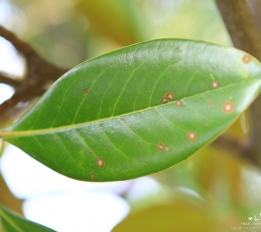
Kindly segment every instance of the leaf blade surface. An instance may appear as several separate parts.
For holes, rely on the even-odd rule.
[[[53,232],[55,231],[51,229],[42,225],[25,219],[17,215],[12,212],[1,206],[0,207],[0,218],[3,225],[7,231],[20,232],[34,231],[35,232]]]
[[[261,72],[260,63],[249,55],[238,50],[201,42],[182,40],[165,39],[146,42],[126,47],[93,59],[79,65],[67,73],[54,84],[32,109],[27,112],[19,121],[1,133],[1,137],[22,149],[36,159],[53,169],[65,175],[76,179],[92,181],[102,181],[123,180],[133,178],[163,170],[185,159],[213,140],[221,133],[228,128],[247,107],[260,91],[261,79]]]

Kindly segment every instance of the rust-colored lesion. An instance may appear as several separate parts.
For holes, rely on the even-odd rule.
[[[252,60],[253,59],[251,55],[247,54],[245,54],[242,59],[243,63],[245,64],[249,64]]]
[[[218,88],[218,82],[217,81],[213,81],[212,84],[213,89],[214,88]]]
[[[223,104],[222,108],[223,112],[227,114],[232,113],[234,110],[234,106],[233,102],[229,101],[227,101]]]
[[[174,98],[174,94],[172,92],[168,92],[166,95],[166,98],[169,100],[173,100]]]
[[[162,98],[162,103],[165,103],[163,104],[168,103],[169,100],[173,100],[174,98],[174,94],[171,92],[167,92],[165,96],[162,96],[161,100]]]
[[[95,179],[96,178],[96,174],[92,172],[90,174],[91,179]]]
[[[177,100],[179,101],[176,101],[176,106],[181,106],[182,104],[181,100]]]
[[[168,102],[168,98],[166,96],[162,96],[162,103],[164,104]]]
[[[161,141],[157,146],[157,148],[159,151],[163,151],[164,149],[164,145]]]
[[[195,132],[191,131],[190,130],[187,134],[187,137],[190,142],[195,142],[197,139],[197,134]]]
[[[96,162],[97,166],[100,167],[104,167],[105,166],[105,162],[103,158],[98,158]]]
[[[208,104],[210,106],[214,105],[213,104],[213,101],[209,101]]]
[[[89,90],[86,86],[84,89],[84,93],[87,94],[89,93]]]

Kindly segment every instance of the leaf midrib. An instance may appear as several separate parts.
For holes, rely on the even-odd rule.
[[[249,82],[251,81],[256,82],[260,81],[260,79],[254,78],[252,80],[246,79],[221,87],[216,88],[218,89],[213,89],[186,97],[184,97],[168,103],[152,106],[147,107],[147,108],[129,112],[127,113],[122,114],[113,116],[111,116],[108,118],[103,118],[86,122],[76,124],[72,124],[58,127],[42,129],[33,130],[19,131],[0,131],[0,138],[6,138],[22,136],[27,136],[39,134],[47,134],[49,133],[61,131],[73,128],[77,128],[88,125],[88,124],[97,123],[103,121],[105,121],[115,119],[121,117],[146,111],[153,109],[160,108],[158,107],[174,104],[176,101],[189,99],[204,94],[214,91],[220,91],[221,89],[225,89],[243,82]]]

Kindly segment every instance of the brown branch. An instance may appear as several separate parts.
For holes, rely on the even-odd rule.
[[[0,36],[4,38],[13,44],[17,51],[21,52],[26,58],[27,60],[31,55],[35,54],[35,52],[30,45],[24,42],[17,37],[16,36],[14,33],[6,29],[0,25]]]
[[[243,50],[251,54],[261,61],[261,41],[256,27],[246,1],[244,0],[216,0],[218,6],[225,24],[235,47],[239,49]],[[249,149],[246,149],[242,155],[244,157],[250,160],[258,166],[261,167],[261,107],[261,95],[254,101],[250,107],[252,130]]]
[[[14,79],[8,77],[0,73],[0,83],[6,84],[12,86],[12,87],[16,87],[20,86],[22,82],[20,81],[18,81]]]
[[[247,0],[247,2],[250,8],[250,10],[252,14],[255,24],[256,27],[260,37],[261,37],[261,1],[259,0]]]
[[[67,70],[57,67],[53,65],[46,61],[38,55],[30,45],[16,37],[13,33],[1,26],[0,27],[0,36],[4,38],[13,44],[15,48],[19,51],[25,56],[27,63],[27,75],[25,80],[19,84],[19,85],[10,79],[9,81],[5,76],[0,75],[0,82],[2,82],[16,87],[16,91],[11,98],[0,105],[0,116],[3,117],[8,111],[14,107],[20,102],[26,102],[32,99],[33,97],[42,95],[45,91],[44,87],[48,82],[57,80],[60,76],[64,74]]]
[[[251,13],[245,0],[239,0],[235,1],[227,0],[216,0],[218,6],[228,31],[235,47],[239,49],[243,50],[251,54],[257,58],[257,59],[261,60],[261,45],[259,35],[255,26]]]

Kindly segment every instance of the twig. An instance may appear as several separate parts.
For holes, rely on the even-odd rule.
[[[19,51],[25,56],[27,63],[27,75],[25,80],[19,84],[11,79],[7,79],[7,77],[0,75],[0,82],[8,84],[17,88],[14,94],[11,98],[0,105],[0,115],[1,117],[18,103],[21,102],[26,102],[32,99],[33,97],[42,95],[45,91],[44,87],[47,82],[56,80],[68,70],[66,70],[55,66],[49,63],[39,56],[29,44],[21,40],[8,30],[1,26],[0,27],[0,36],[4,38],[13,44],[15,48]]]
[[[256,27],[246,1],[244,0],[216,0],[218,6],[228,31],[235,47],[239,49],[243,50],[251,54],[259,60],[261,61],[261,41]],[[242,156],[250,160],[258,166],[261,167],[261,107],[261,96],[259,96],[252,104],[250,107],[251,118],[252,128],[252,132],[250,138],[250,144],[248,149],[244,150]]]
[[[261,1],[259,0],[249,0],[247,1],[251,11],[255,24],[256,28],[257,28],[260,38],[261,36]]]
[[[20,52],[24,55],[27,60],[30,56],[35,54],[35,52],[30,45],[24,42],[17,37],[16,36],[14,33],[8,30],[1,26],[0,27],[0,36],[4,38],[13,44],[13,45],[16,49],[16,50]]]
[[[7,77],[4,75],[0,73],[0,83],[6,84],[12,86],[12,87],[16,87],[20,86],[22,82],[20,81],[18,81],[14,79]]]

